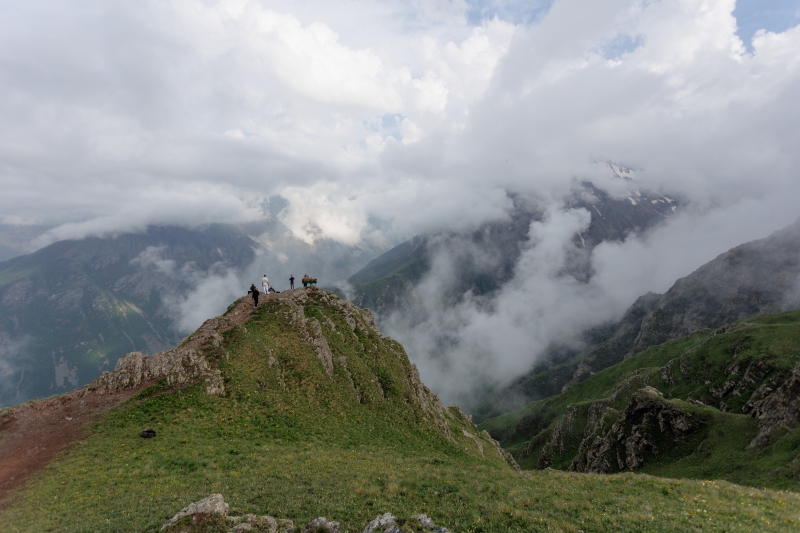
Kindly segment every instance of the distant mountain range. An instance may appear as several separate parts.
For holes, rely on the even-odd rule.
[[[469,290],[475,295],[487,295],[499,289],[512,278],[522,245],[527,241],[531,222],[542,220],[543,212],[535,200],[519,195],[511,195],[513,205],[507,220],[489,222],[470,233],[446,232],[418,236],[403,243],[375,259],[348,280],[355,290],[352,299],[359,306],[370,308],[382,319],[394,314],[396,318],[414,323],[425,319],[424,310],[420,307],[417,287],[430,270],[432,258],[442,251],[450,251],[456,262],[452,270],[457,279],[447,297],[457,302]],[[591,215],[591,222],[586,232],[575,234],[573,240],[575,248],[570,274],[583,281],[590,277],[589,253],[598,244],[605,241],[622,241],[631,233],[640,233],[656,225],[677,211],[681,203],[667,196],[639,191],[623,199],[615,198],[588,182],[584,182],[563,202],[566,207],[586,209]]]
[[[430,313],[445,312],[431,308],[425,297],[425,283],[436,257],[447,257],[450,262],[442,309],[458,305],[467,294],[490,307],[493,295],[505,287],[514,276],[520,257],[530,238],[531,222],[543,220],[543,209],[534,198],[512,195],[513,206],[507,220],[490,222],[469,233],[446,232],[415,237],[378,257],[349,279],[353,287],[352,301],[374,311],[379,322],[400,339],[407,332],[406,341],[421,333],[418,325],[430,319]],[[584,232],[573,235],[565,274],[580,282],[588,282],[592,276],[591,253],[600,242],[620,242],[632,234],[640,234],[656,226],[681,209],[683,205],[673,197],[638,190],[627,197],[614,197],[585,181],[563,200],[564,208],[585,209],[590,215],[590,223]],[[551,346],[546,353],[537,357],[539,363],[524,387],[519,380],[503,391],[481,385],[469,393],[473,403],[465,406],[479,421],[518,407],[531,400],[558,393],[572,378],[576,368],[561,366],[581,355],[581,351],[569,346]],[[588,345],[604,341],[615,332],[601,328],[586,333]],[[442,337],[424,344],[439,347],[448,345],[454,340]],[[412,350],[411,357],[437,358],[437,354],[415,354]],[[583,333],[576,330],[575,335],[579,338]],[[444,284],[437,283],[437,291]]]
[[[278,291],[288,287],[290,273],[299,278],[305,273],[316,275],[323,284],[343,280],[377,255],[370,250],[342,245],[325,239],[312,246],[296,240],[278,220],[271,218],[240,226],[217,224],[197,229],[174,227],[151,227],[143,233],[57,242],[37,251],[0,263],[0,405],[13,405],[31,399],[64,392],[90,382],[104,370],[112,369],[120,355],[133,351],[152,353],[172,346],[207,317],[223,312],[231,297],[245,294],[251,282],[260,286],[261,276],[266,273]]]
[[[480,427],[487,430],[510,450],[523,468],[536,469],[555,468],[579,472],[610,473],[633,470],[661,476],[727,480],[736,483],[793,490],[799,479],[798,444],[800,437],[800,311],[761,315],[716,329],[707,329],[652,347],[589,377],[558,395],[534,402],[520,409],[483,423]]]
[[[524,403],[559,394],[567,387],[579,383],[592,375],[652,346],[708,328],[716,328],[748,317],[800,308],[800,220],[766,238],[740,245],[722,254],[684,278],[680,279],[663,295],[649,293],[639,298],[619,322],[594,328],[584,333],[585,349],[553,348],[551,357],[501,391],[491,391],[477,411],[479,420],[497,416]]]

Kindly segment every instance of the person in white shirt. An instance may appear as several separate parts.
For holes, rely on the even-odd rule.
[[[262,279],[262,287],[264,294],[268,294],[269,290],[269,282],[267,277],[265,273]]]

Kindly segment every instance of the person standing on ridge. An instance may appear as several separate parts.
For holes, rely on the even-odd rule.
[[[290,283],[290,289],[294,289],[294,278],[293,274],[291,274],[289,279]]]
[[[254,308],[258,307],[259,292],[258,290],[254,284],[251,284],[250,290],[247,292],[252,296],[254,303]]]
[[[262,279],[262,287],[264,294],[268,294],[269,292],[269,282],[266,274],[265,273]]]

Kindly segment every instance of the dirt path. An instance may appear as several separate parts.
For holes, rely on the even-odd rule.
[[[32,475],[41,470],[60,452],[67,449],[70,445],[88,436],[93,423],[99,420],[112,408],[126,401],[154,382],[142,382],[137,387],[110,393],[96,393],[87,389],[91,384],[57,397],[31,402],[12,409],[10,413],[0,419],[0,511],[11,503],[11,492],[21,485]],[[253,311],[252,299],[244,297],[237,301],[235,309],[225,317],[209,320],[193,334],[183,348],[200,347],[213,332],[221,333],[244,322]],[[280,296],[272,294],[260,298],[259,304]]]
[[[9,496],[11,491],[25,481],[30,475],[43,469],[56,455],[70,444],[87,436],[92,423],[102,418],[103,414],[113,407],[125,401],[148,385],[144,385],[115,394],[97,395],[89,395],[78,400],[65,396],[29,403],[14,409],[11,415],[4,417],[0,426],[1,437],[0,442],[0,509],[6,508],[10,501]]]

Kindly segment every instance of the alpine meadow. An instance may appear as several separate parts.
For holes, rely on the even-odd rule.
[[[171,0],[134,2],[30,0],[0,3],[0,530],[18,533],[403,533],[800,532],[800,102],[800,0]]]

